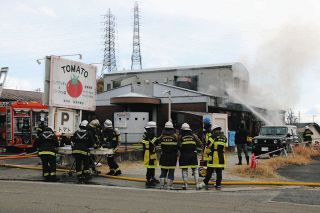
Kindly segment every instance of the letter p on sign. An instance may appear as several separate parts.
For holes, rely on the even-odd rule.
[[[61,125],[64,125],[65,122],[68,122],[70,117],[68,113],[64,112],[62,112],[61,115]]]

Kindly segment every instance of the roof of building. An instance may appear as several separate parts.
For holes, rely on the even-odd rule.
[[[43,93],[41,92],[29,91],[21,90],[7,89],[3,89],[0,99],[0,101],[29,101],[42,102],[42,97]]]
[[[212,69],[227,68],[231,69],[233,65],[238,64],[240,63],[220,63],[222,64],[217,64],[199,65],[184,66],[172,67],[153,68],[148,69],[134,70],[129,70],[115,71],[104,74],[106,76],[122,74],[129,74],[127,75],[133,74],[137,74],[147,72],[159,72],[163,71],[164,72],[168,71],[187,70],[191,70],[208,69]]]
[[[161,100],[157,98],[146,96],[147,95],[132,92],[125,94],[121,95],[111,98],[110,102],[113,104],[153,104],[157,105],[161,103]]]
[[[297,123],[294,125],[298,127],[297,128],[301,129],[306,127],[307,126],[314,126],[314,127],[320,134],[320,127],[317,123],[311,122],[307,123]]]
[[[143,94],[136,93],[132,92],[125,94],[123,94],[115,97],[150,97]],[[152,98],[151,96],[150,98]]]

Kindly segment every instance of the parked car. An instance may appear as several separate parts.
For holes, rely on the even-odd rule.
[[[297,128],[296,126],[288,125],[284,125],[282,126],[265,126],[261,127],[259,134],[259,135],[253,138],[252,149],[256,156],[257,155],[263,154],[277,150],[281,148],[285,148],[287,151],[291,151],[289,149],[289,145],[293,143],[297,143],[301,142],[301,140],[297,132]],[[271,155],[275,154],[279,155],[281,152],[280,150],[279,152],[271,153]]]

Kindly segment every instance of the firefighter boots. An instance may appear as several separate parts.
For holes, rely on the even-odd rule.
[[[235,165],[242,165],[242,156],[238,156],[238,158],[239,162]]]
[[[165,178],[160,178],[160,189],[164,189],[165,183]]]
[[[246,158],[247,165],[249,165],[249,156],[245,156]]]

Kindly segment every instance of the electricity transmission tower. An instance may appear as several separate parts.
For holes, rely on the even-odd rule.
[[[104,15],[104,33],[105,31],[104,38],[104,53],[103,64],[100,77],[102,77],[105,72],[105,71],[109,72],[117,70],[117,66],[115,52],[115,29],[116,25],[115,21],[115,17],[111,12],[109,8],[107,15]]]
[[[131,59],[131,70],[138,68],[142,69],[142,61],[140,49],[140,40],[139,29],[140,25],[139,20],[140,19],[139,12],[139,7],[137,2],[135,2],[134,7],[134,21],[133,40],[133,49]]]

